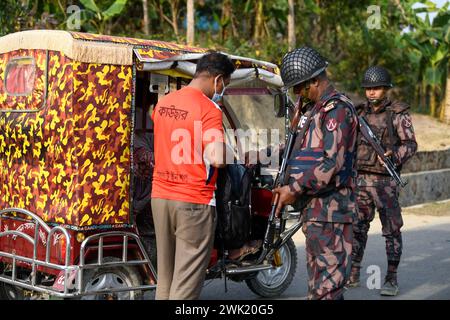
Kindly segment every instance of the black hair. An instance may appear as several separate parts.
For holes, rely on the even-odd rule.
[[[318,81],[323,81],[328,79],[327,73],[326,70],[323,70],[323,71],[313,78],[310,79],[306,81],[301,84],[302,86],[309,87],[311,83],[317,80]]]
[[[314,79],[320,80],[324,80],[328,78],[327,75],[327,74],[326,70],[323,70],[320,74],[315,77]]]
[[[235,67],[233,63],[226,55],[216,52],[211,52],[206,54],[198,60],[195,75],[194,73],[194,78],[198,77],[202,72],[208,72],[211,76],[215,77],[222,74],[226,78],[230,77],[234,71]]]

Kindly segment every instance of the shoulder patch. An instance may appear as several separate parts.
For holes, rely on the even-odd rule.
[[[405,117],[402,121],[402,125],[406,128],[410,128],[412,125],[412,123],[410,119],[406,118]]]
[[[327,112],[335,108],[336,104],[336,101],[332,101],[328,103],[324,108],[324,112]]]
[[[326,126],[327,130],[330,131],[330,132],[335,130],[336,129],[338,124],[336,119],[332,118],[330,118],[327,123]]]

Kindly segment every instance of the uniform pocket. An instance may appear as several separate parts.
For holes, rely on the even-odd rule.
[[[371,166],[375,165],[375,164],[377,160],[376,154],[372,147],[366,142],[361,139],[361,143],[358,145],[357,152],[357,157],[358,163],[364,165]]]

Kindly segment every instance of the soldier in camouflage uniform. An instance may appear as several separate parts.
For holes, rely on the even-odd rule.
[[[352,271],[348,286],[355,287],[359,285],[360,271],[361,264],[367,240],[367,235],[371,222],[374,218],[376,208],[379,214],[382,225],[382,233],[386,240],[386,251],[388,263],[388,269],[381,295],[394,296],[398,294],[397,271],[402,251],[402,238],[400,230],[403,224],[398,198],[399,194],[399,188],[383,166],[382,162],[377,156],[374,150],[360,134],[358,140],[357,165],[358,172],[357,187],[358,218],[354,224],[354,236],[352,256]],[[399,171],[406,161],[413,156],[417,149],[417,145],[412,124],[411,117],[408,112],[409,106],[405,103],[389,100],[386,95],[388,90],[392,85],[389,73],[383,67],[375,66],[367,69],[362,84],[366,91],[367,102],[356,107],[358,114],[364,116],[373,131],[382,143],[382,147],[386,152],[385,156],[390,156]]]
[[[351,101],[343,95],[337,92],[329,81],[325,70],[328,64],[315,49],[303,47],[290,52],[284,57],[281,68],[281,75],[286,88],[294,87],[294,92],[309,101],[304,107],[304,115],[300,122],[299,129],[305,128],[304,141],[299,133],[289,159],[288,173],[290,178],[288,185],[273,190],[280,195],[277,215],[283,206],[296,203],[302,206],[303,231],[306,237],[306,249],[308,277],[308,299],[343,299],[344,286],[350,274],[352,242],[352,223],[356,213],[356,197],[355,193],[357,120],[356,112]]]

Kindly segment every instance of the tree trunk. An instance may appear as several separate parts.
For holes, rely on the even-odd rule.
[[[315,26],[311,28],[311,34],[310,38],[313,44],[317,45],[321,45],[320,35],[321,35],[323,27],[321,16],[323,13],[321,5],[320,0],[316,0],[316,5],[319,10],[319,13],[311,15],[312,19],[311,26]]]
[[[194,44],[194,40],[195,20],[195,15],[194,0],[187,0],[187,42],[190,46]]]
[[[146,0],[142,0],[143,10],[143,32],[145,35],[149,35],[150,33],[149,21],[148,8],[148,1]]]
[[[263,32],[264,25],[263,24],[264,20],[263,13],[263,1],[261,0],[257,0],[255,9],[256,13],[255,20],[255,25],[254,34],[253,38],[255,43],[259,43],[259,41]]]
[[[442,105],[440,118],[441,120],[442,121],[448,124],[450,124],[450,72],[447,73],[446,88],[445,97],[443,102]]]
[[[420,85],[415,85],[414,95],[413,102],[414,106],[416,106],[419,113],[421,109],[420,102]]]
[[[178,10],[179,0],[173,0],[171,1],[170,2],[171,14],[171,18],[168,17],[164,12],[164,8],[165,2],[156,2],[156,6],[160,16],[160,21],[164,20],[171,25],[177,39],[179,34],[178,31]]]
[[[288,44],[289,50],[293,50],[296,46],[295,27],[295,17],[294,4],[294,0],[289,0],[288,3],[289,8],[288,19]]]
[[[172,23],[171,23],[174,30],[175,35],[178,39],[179,34],[178,23],[178,15],[179,7],[178,9],[179,1],[177,0],[171,0],[170,3],[172,19]]]
[[[230,5],[230,22],[231,26],[232,34],[233,37],[237,38],[239,35],[238,27],[236,25],[236,19],[233,12],[233,7],[234,6]],[[241,25],[240,26],[241,28]]]
[[[427,98],[427,92],[426,88],[427,86],[425,82],[423,80],[420,86],[421,91],[420,98],[420,109],[425,111],[428,109],[427,106],[427,101],[426,96]]]
[[[429,94],[430,98],[430,114],[432,117],[436,117],[436,95],[434,86],[430,86]]]
[[[224,0],[222,4],[221,25],[221,42],[224,43],[228,37],[229,33],[229,28],[231,25],[232,34],[235,38],[237,36],[236,31],[236,27],[234,24],[233,18],[232,5],[230,0]],[[229,19],[228,25],[224,25],[224,22],[228,19]]]

